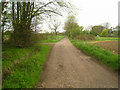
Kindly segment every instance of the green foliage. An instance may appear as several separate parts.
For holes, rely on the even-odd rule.
[[[10,35],[11,33],[12,32],[8,30],[4,32],[4,35]]]
[[[100,25],[98,26],[93,26],[91,31],[91,35],[92,34],[96,36],[100,34],[104,28],[104,27]]]
[[[71,38],[75,38],[77,36],[81,34],[81,29],[80,31],[79,27],[75,27],[74,29],[71,29]]]
[[[89,30],[86,30],[82,31],[82,34],[90,34],[90,31]]]
[[[119,66],[118,61],[118,55],[114,54],[111,52],[107,50],[105,50],[99,46],[98,45],[90,44],[86,42],[77,41],[73,40],[70,41],[76,46],[76,47],[80,49],[85,53],[92,56],[93,57],[99,60],[103,63],[112,68],[116,70],[118,70],[118,64]]]
[[[67,21],[65,23],[65,27],[64,28],[66,31],[67,36],[69,37],[74,38],[78,35],[80,35],[81,31],[82,33],[83,27],[78,25],[78,23],[76,23],[75,18],[75,16],[69,16]]]
[[[37,37],[35,33],[33,32],[31,31],[33,30],[23,30],[19,31],[15,31],[11,34],[10,39],[9,41],[12,46],[20,47],[21,48],[28,47],[34,45],[37,41]]]
[[[106,29],[102,31],[100,35],[100,36],[104,37],[108,37],[108,30]]]
[[[79,26],[79,27],[81,31],[85,28],[83,26]]]

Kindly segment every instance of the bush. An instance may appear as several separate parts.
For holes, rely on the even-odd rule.
[[[109,36],[108,35],[108,30],[106,29],[102,31],[100,35],[100,36],[105,37]]]
[[[95,38],[96,37],[90,34],[83,34],[76,37],[77,40],[85,40],[83,41],[88,40],[94,40]]]
[[[76,36],[80,35],[81,31],[79,28],[74,28],[76,29],[71,30],[71,38],[75,38]]]
[[[100,34],[104,28],[104,27],[100,25],[95,25],[97,26],[93,26],[91,31],[91,35],[92,34],[96,36]]]
[[[11,34],[10,39],[9,41],[8,41],[11,46],[14,46],[22,48],[27,47],[34,45],[37,40],[37,36],[36,33],[35,33],[31,30],[25,30],[21,31],[16,31],[18,32],[15,31]]]

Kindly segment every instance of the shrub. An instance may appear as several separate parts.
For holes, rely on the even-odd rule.
[[[92,34],[96,36],[100,34],[104,28],[104,27],[100,25],[95,25],[97,26],[93,26],[91,31],[91,35]]]
[[[100,36],[105,37],[109,36],[108,35],[108,30],[106,29],[102,31],[100,35]]]
[[[76,29],[71,30],[71,38],[75,38],[76,36],[80,35],[81,32],[79,28],[74,28]]]
[[[15,32],[14,30],[13,34],[12,32],[10,38],[8,42],[10,46],[14,46],[22,48],[31,46],[35,44],[37,40],[37,36],[36,33],[35,33],[31,30],[24,30],[22,31],[21,31],[17,32],[19,31]]]

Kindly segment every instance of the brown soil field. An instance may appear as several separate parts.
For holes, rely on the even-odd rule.
[[[103,48],[108,50],[111,51],[116,54],[120,54],[120,52],[119,51],[120,49],[118,47],[118,41],[91,41],[93,42],[88,42],[91,43],[96,44],[102,47]],[[119,49],[119,50],[118,50],[118,49]]]

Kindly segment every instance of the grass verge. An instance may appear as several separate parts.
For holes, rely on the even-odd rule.
[[[115,70],[118,70],[118,55],[117,54],[113,54],[113,53],[109,51],[104,49],[97,45],[90,44],[86,42],[82,41],[78,41],[70,39],[70,40],[77,48],[81,50],[85,53],[92,56],[93,57],[99,60],[103,63]]]
[[[44,64],[51,47],[47,45],[40,45],[40,44],[33,47],[27,48],[7,48],[3,49],[3,58],[2,62],[3,64],[3,78],[4,82],[3,84],[3,88],[34,88],[38,82],[40,78],[40,74],[42,70],[42,68]]]

